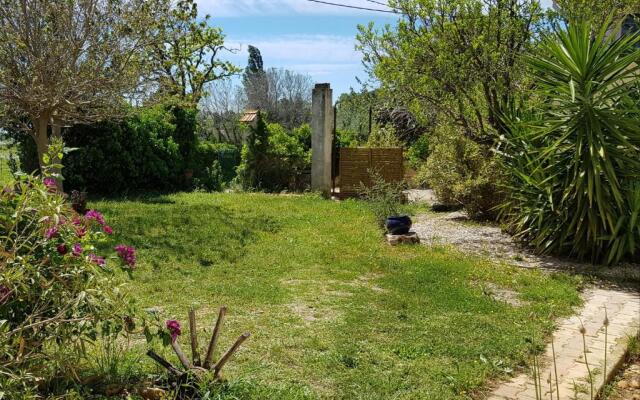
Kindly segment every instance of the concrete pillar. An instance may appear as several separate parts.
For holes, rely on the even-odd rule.
[[[332,96],[332,90],[327,82],[322,84],[316,84],[312,94],[312,161],[311,182],[312,190],[321,192],[326,195],[330,195],[331,187],[332,155],[332,138],[334,119]]]

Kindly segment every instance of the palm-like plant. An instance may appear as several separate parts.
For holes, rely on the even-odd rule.
[[[640,99],[637,95],[640,84],[640,51],[635,47],[640,41],[640,34],[617,38],[611,31],[611,25],[607,24],[594,34],[591,26],[585,22],[571,24],[567,29],[559,30],[542,41],[539,55],[530,57],[529,62],[536,81],[535,94],[539,101],[536,109],[521,110],[518,118],[506,118],[503,148],[505,164],[513,177],[509,188],[510,196],[501,211],[517,235],[543,253],[559,253],[590,259],[594,262],[615,263],[628,256],[637,255],[640,248],[640,225],[638,220],[640,211]]]

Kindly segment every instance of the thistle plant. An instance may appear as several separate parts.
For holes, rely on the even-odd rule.
[[[593,400],[594,396],[594,389],[592,372],[588,362],[587,353],[588,351],[586,343],[586,330],[581,320],[581,326],[579,330],[582,336],[583,344],[583,349],[584,359],[588,374],[588,379],[590,386],[590,399]]]

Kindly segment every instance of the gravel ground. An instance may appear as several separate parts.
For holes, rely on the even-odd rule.
[[[558,270],[594,274],[606,279],[610,278],[618,281],[622,280],[636,284],[640,283],[640,264],[628,264],[611,268],[582,263],[553,257],[536,255],[529,249],[522,247],[517,243],[496,224],[474,222],[469,219],[463,211],[454,212],[430,212],[419,215],[414,218],[413,230],[417,233],[424,245],[451,245],[466,254],[472,254],[487,257],[499,262],[504,262],[525,268],[540,268],[548,270]],[[430,190],[412,190],[407,193],[410,201],[426,202],[432,206],[436,198]]]

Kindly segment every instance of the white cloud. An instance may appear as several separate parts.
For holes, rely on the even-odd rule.
[[[280,15],[364,15],[382,14],[377,12],[345,8],[317,3],[306,0],[198,0],[201,12],[210,14],[215,17],[269,16]],[[330,2],[354,6],[377,9],[388,9],[387,7],[371,3],[364,0],[326,0]]]
[[[246,57],[248,45],[252,45],[260,49],[266,66],[268,66],[274,62],[279,62],[303,64],[350,64],[359,63],[361,56],[355,49],[355,39],[347,37],[324,35],[288,35],[269,38],[253,38],[240,39],[228,38],[227,45],[232,48],[239,49],[238,56]]]

